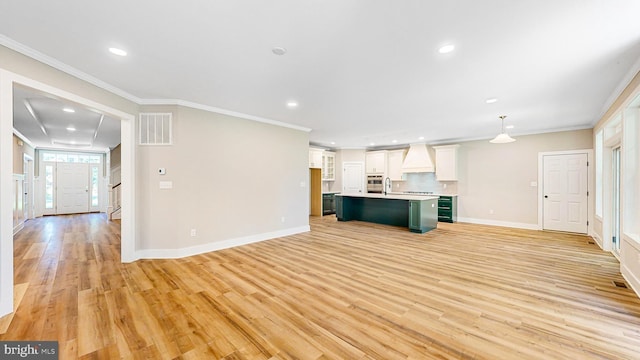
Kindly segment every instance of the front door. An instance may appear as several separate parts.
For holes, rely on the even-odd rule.
[[[588,197],[588,173],[587,154],[565,154],[561,155],[544,155],[543,160],[543,201],[543,229],[581,233],[587,233],[588,225],[588,215],[587,211]]]
[[[347,194],[360,194],[364,193],[364,164],[361,162],[343,162],[343,186],[342,193]]]
[[[57,214],[84,213],[89,211],[89,164],[85,163],[62,163],[57,163],[56,176],[57,194],[56,198],[57,206]]]

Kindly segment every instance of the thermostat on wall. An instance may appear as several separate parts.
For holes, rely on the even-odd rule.
[[[159,168],[158,171],[159,175],[165,175],[166,173],[166,169],[164,168]]]

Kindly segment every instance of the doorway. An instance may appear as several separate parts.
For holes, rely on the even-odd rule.
[[[135,179],[135,115],[127,113],[77,95],[0,68],[0,219],[0,286],[3,290],[0,296],[0,315],[9,314],[13,309],[13,238],[12,227],[13,217],[11,209],[13,198],[7,195],[12,193],[13,155],[12,142],[13,130],[13,90],[15,85],[24,86],[65,99],[113,116],[121,120],[122,169],[122,207],[121,238],[121,262],[128,262],[135,261],[137,257],[135,249],[135,199],[134,195]]]
[[[586,234],[588,230],[588,153],[563,153],[561,154],[547,154],[542,156],[542,213],[542,229]]]

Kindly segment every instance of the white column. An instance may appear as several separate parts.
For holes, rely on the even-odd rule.
[[[12,74],[0,68],[0,317],[13,312],[13,211],[12,207],[13,203],[12,177],[13,169],[13,87]]]

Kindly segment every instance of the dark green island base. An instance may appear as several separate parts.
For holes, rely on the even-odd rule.
[[[430,196],[390,195],[375,194],[351,195],[337,194],[335,198],[336,212],[336,216],[339,221],[357,220],[395,226],[408,227],[410,231],[414,232],[423,233],[436,228],[438,220],[438,196]]]

